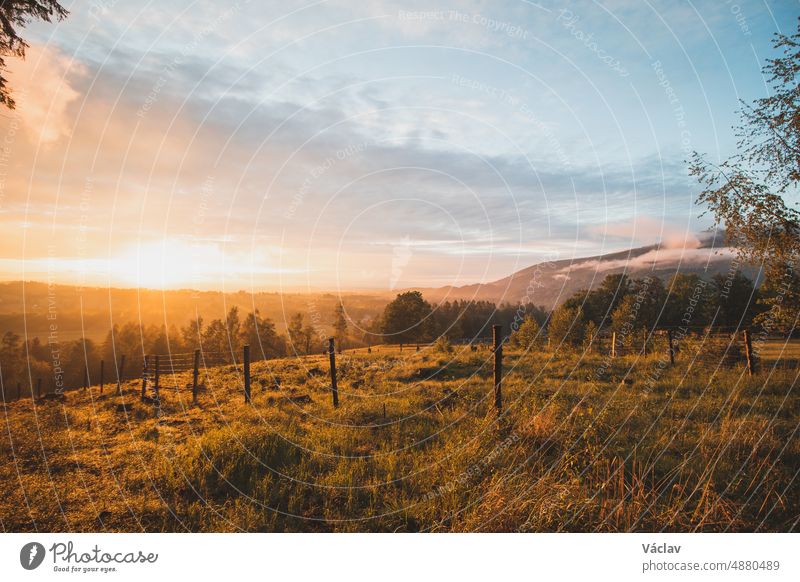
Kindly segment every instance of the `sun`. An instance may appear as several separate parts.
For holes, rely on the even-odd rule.
[[[209,271],[209,261],[203,260],[206,251],[178,239],[164,239],[159,241],[136,244],[129,247],[119,255],[110,259],[109,274],[111,279],[122,284],[155,289],[172,289],[197,286],[214,274]]]

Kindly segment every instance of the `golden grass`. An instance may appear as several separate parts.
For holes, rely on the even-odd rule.
[[[0,518],[4,531],[788,531],[796,528],[800,509],[797,376],[793,370],[766,371],[750,379],[742,368],[716,370],[712,362],[681,362],[674,368],[658,367],[661,355],[621,357],[607,365],[602,355],[546,352],[528,356],[507,350],[504,383],[505,416],[499,422],[493,409],[491,353],[455,347],[452,353],[434,348],[348,353],[338,358],[341,407],[333,409],[329,392],[327,359],[321,356],[253,363],[253,405],[244,405],[240,374],[230,365],[203,373],[199,405],[191,405],[190,373],[163,377],[161,417],[139,400],[140,382],[126,382],[122,396],[93,389],[69,393],[67,403],[16,401],[5,406],[6,433],[2,442]],[[597,368],[608,368],[598,379]]]

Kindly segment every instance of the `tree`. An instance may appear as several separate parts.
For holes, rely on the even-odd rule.
[[[241,341],[242,336],[241,329],[241,323],[239,315],[239,310],[237,306],[232,306],[227,314],[225,322],[225,326],[229,344],[228,349],[236,353],[240,351],[242,346]]]
[[[214,319],[204,330],[202,338],[202,348],[204,352],[225,354],[230,353],[230,347],[228,339],[228,332],[224,323],[219,319]]]
[[[754,287],[753,281],[737,270],[733,274],[725,275],[721,273],[712,276],[713,289],[712,293],[713,303],[717,310],[714,322],[715,327],[748,327],[757,313],[757,304],[760,294]]]
[[[696,274],[676,273],[672,278],[666,290],[668,294],[661,322],[662,326],[675,327],[701,327],[706,325],[710,322],[711,296],[712,286]]]
[[[703,189],[698,198],[698,203],[705,204],[718,226],[724,226],[728,243],[736,248],[741,260],[763,266],[766,287],[779,288],[785,280],[794,279],[795,266],[800,256],[800,214],[795,206],[787,204],[784,195],[795,192],[800,181],[800,63],[800,18],[797,32],[791,35],[776,34],[772,43],[781,56],[767,60],[763,73],[769,85],[769,96],[757,99],[751,104],[744,104],[740,114],[740,125],[734,130],[739,140],[737,153],[719,164],[714,164],[698,153],[693,154],[690,171],[699,181]],[[794,291],[784,294],[779,302],[765,302],[770,310],[756,319],[787,330],[793,329],[800,309],[800,293]]]
[[[388,304],[384,310],[381,329],[386,341],[390,343],[409,343],[429,339],[429,327],[427,320],[431,314],[432,308],[419,291],[409,291],[398,295],[393,301]]]
[[[21,337],[17,334],[9,331],[4,334],[0,343],[0,367],[2,371],[2,379],[6,400],[10,400],[11,386],[17,382],[21,382],[23,374],[23,359]]]
[[[337,345],[340,350],[344,348],[344,345],[347,334],[348,325],[343,306],[341,302],[336,305],[334,316],[334,335]]]
[[[11,109],[15,108],[15,101],[11,96],[8,81],[5,75],[6,65],[4,57],[9,56],[24,58],[28,43],[17,33],[17,27],[23,27],[32,19],[37,19],[49,22],[54,18],[59,20],[64,18],[68,13],[56,0],[3,0],[0,4],[0,103]]]
[[[267,318],[261,318],[258,308],[254,312],[249,314],[242,323],[241,330],[241,334],[242,340],[251,346],[251,357],[257,357],[259,353],[264,358],[272,358],[284,356],[286,352],[286,347],[283,338],[277,334],[274,323]]]
[[[304,325],[304,319],[303,314],[298,312],[291,319],[287,329],[294,354],[307,354],[311,353],[313,342],[315,335],[314,328],[310,325]]]
[[[204,321],[202,316],[198,314],[196,318],[190,322],[187,326],[181,328],[181,333],[183,340],[183,342],[187,349],[191,349],[191,350],[199,348],[203,334],[203,327]]]
[[[580,346],[585,336],[585,324],[582,311],[579,307],[571,307],[563,305],[553,311],[548,322],[548,332],[551,347],[555,348],[561,345],[573,347]]]
[[[590,290],[583,290],[576,293],[564,303],[564,307],[580,309],[584,315],[585,320],[594,322],[599,328],[609,325],[612,314],[619,304],[629,292],[630,280],[626,274],[611,274],[606,276],[597,288]]]
[[[541,349],[544,343],[544,337],[539,324],[535,318],[531,316],[526,316],[519,328],[512,334],[510,340],[512,345],[526,351],[537,351]]]

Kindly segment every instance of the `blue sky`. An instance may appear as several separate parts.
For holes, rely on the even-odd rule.
[[[32,24],[28,60],[11,66],[20,108],[0,122],[0,132],[12,138],[3,172],[1,273],[7,279],[50,277],[84,284],[219,288],[353,288],[459,284],[496,279],[543,259],[581,257],[662,241],[679,246],[705,228],[683,160],[695,149],[717,159],[733,152],[737,104],[766,94],[760,67],[771,54],[771,34],[796,30],[800,3],[792,1],[596,2],[190,2],[131,3],[99,0],[69,3],[70,17],[57,24]]]

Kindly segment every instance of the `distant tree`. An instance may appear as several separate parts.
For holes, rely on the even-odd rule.
[[[339,349],[344,349],[344,345],[346,340],[348,325],[343,305],[341,302],[336,305],[334,316],[334,335],[336,343]]]
[[[418,291],[411,291],[398,294],[396,298],[386,306],[383,315],[381,330],[386,341],[390,343],[408,343],[427,340],[429,336],[429,327],[426,320],[430,315],[432,310],[431,306]]]
[[[21,380],[23,375],[23,364],[22,343],[19,335],[10,331],[5,333],[0,341],[0,367],[2,370],[2,379],[7,401],[10,400],[9,396],[11,393],[12,385]]]
[[[541,350],[544,344],[544,335],[538,322],[533,316],[527,316],[520,325],[518,329],[510,335],[510,341],[512,345],[520,349],[535,351]]]
[[[228,312],[225,322],[226,331],[229,343],[228,349],[237,354],[241,350],[242,344],[241,339],[242,335],[241,328],[241,321],[239,315],[239,310],[237,306],[232,306]]]
[[[193,350],[199,348],[204,330],[203,326],[204,322],[202,315],[198,315],[186,326],[181,328],[181,333],[184,345],[186,349]]]
[[[549,319],[547,329],[551,348],[555,349],[561,346],[570,346],[575,347],[580,346],[584,339],[586,327],[582,311],[579,307],[570,307],[564,305],[554,310]]]
[[[797,32],[791,35],[776,34],[772,45],[783,54],[766,62],[763,73],[769,85],[769,95],[742,106],[740,126],[735,130],[739,140],[737,153],[718,165],[695,152],[689,170],[699,181],[703,189],[698,198],[698,203],[706,205],[717,225],[724,226],[728,243],[735,247],[743,261],[763,266],[766,288],[778,289],[797,278],[795,265],[800,257],[800,216],[795,203],[787,203],[786,195],[794,195],[800,182],[800,20]],[[770,326],[793,331],[800,315],[800,289],[795,285],[788,285],[778,301],[771,301],[769,292],[765,297],[768,311],[758,317],[757,321],[769,321]]]
[[[5,75],[6,65],[4,57],[9,56],[24,58],[28,44],[17,32],[17,27],[24,27],[31,19],[37,19],[49,22],[54,18],[59,20],[65,17],[68,13],[56,0],[3,0],[0,4],[0,103],[11,109],[15,108],[15,101],[11,96],[8,81]]]
[[[150,346],[148,351],[153,354],[168,354],[170,351],[170,343],[166,331],[162,325],[152,337]]]
[[[599,286],[591,290],[583,290],[576,293],[564,303],[564,307],[580,309],[583,314],[585,321],[592,321],[599,327],[605,327],[610,325],[612,314],[619,304],[629,292],[630,280],[626,274],[610,274],[605,277]]]
[[[667,296],[663,317],[661,319],[661,325],[671,327],[701,327],[710,323],[711,293],[713,286],[696,274],[676,273],[672,278],[666,288]]]
[[[304,327],[304,318],[302,313],[298,312],[292,316],[288,325],[287,328],[292,351],[297,354],[305,353],[307,342]]]
[[[712,306],[716,306],[716,316],[714,322],[715,327],[747,327],[760,310],[757,304],[761,295],[755,288],[753,281],[738,271],[728,275],[720,273],[712,277],[713,288],[712,293]]]
[[[202,347],[203,351],[211,353],[220,353],[225,354],[230,353],[230,348],[228,336],[228,331],[224,323],[219,319],[213,319],[203,332],[202,341]]]
[[[251,356],[255,359],[262,357],[267,358],[281,357],[285,355],[286,351],[285,343],[283,338],[277,334],[274,323],[267,318],[261,318],[258,308],[254,312],[249,314],[242,323],[241,334],[243,341],[251,346]]]

